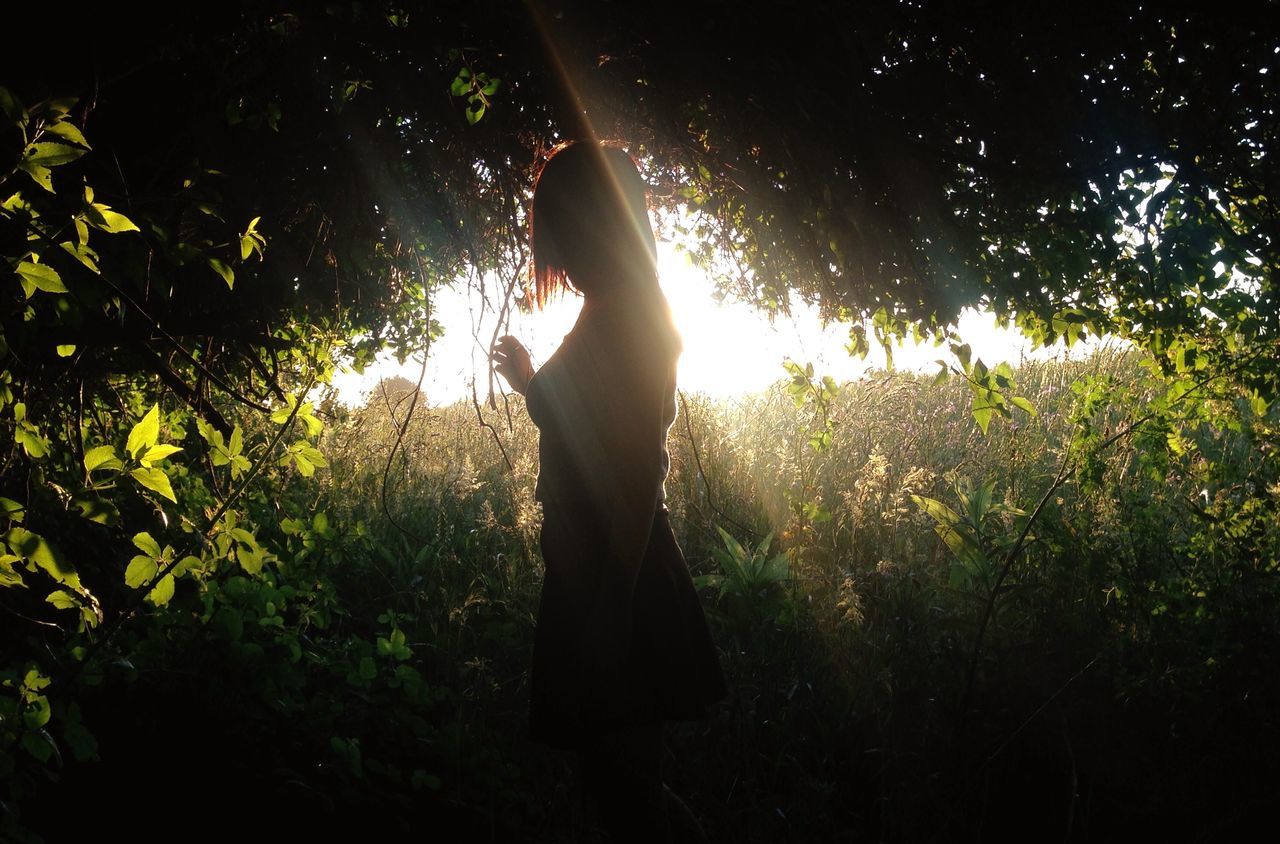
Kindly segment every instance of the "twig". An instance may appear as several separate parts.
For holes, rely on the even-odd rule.
[[[387,499],[387,491],[390,472],[396,455],[401,446],[414,414],[421,391],[427,369],[431,341],[430,326],[431,307],[429,296],[426,301],[425,323],[427,340],[422,353],[422,364],[416,385],[403,421],[397,424],[397,435],[386,461],[383,472],[380,493],[381,506],[385,517],[389,523],[407,537],[419,542],[422,538],[400,524],[391,514]],[[415,251],[414,256],[419,265],[419,272],[425,285],[426,275],[421,264],[421,260]],[[395,420],[394,413],[388,406],[388,411],[394,424]],[[385,397],[385,384],[382,388]]]
[[[487,421],[484,417],[475,387],[475,382],[472,378],[471,387],[471,391],[472,403],[480,426],[490,431],[507,467],[508,471],[514,472],[514,466],[509,458],[505,448],[497,431],[492,424]]]
[[[683,391],[677,391],[685,424],[687,436],[691,446],[698,474],[702,478],[708,504],[715,513],[723,520],[752,536],[753,540],[758,541],[760,537],[758,532],[733,518],[723,511],[715,502],[710,482],[702,463],[696,439],[691,426],[691,419]]]

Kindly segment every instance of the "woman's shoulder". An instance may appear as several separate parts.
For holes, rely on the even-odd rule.
[[[660,362],[677,357],[682,349],[681,339],[675,328],[668,303],[659,290],[652,295],[619,296],[606,300],[592,313],[587,327],[591,345],[600,348],[611,348],[623,357]]]

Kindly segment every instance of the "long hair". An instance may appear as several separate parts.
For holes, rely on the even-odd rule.
[[[632,158],[621,149],[592,142],[579,141],[559,147],[547,158],[536,179],[531,214],[531,238],[534,263],[529,293],[532,304],[541,309],[554,295],[570,290],[589,292],[582,287],[607,277],[610,284],[656,285],[656,245],[648,214],[645,185]]]

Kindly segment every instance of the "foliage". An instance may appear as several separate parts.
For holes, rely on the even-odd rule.
[[[727,410],[692,401],[669,490],[695,568],[720,586],[736,697],[716,716],[722,751],[699,760],[706,784],[742,777],[741,791],[708,793],[723,828],[769,840],[836,837],[851,828],[901,840],[992,828],[992,793],[1026,797],[1028,819],[1065,814],[1027,784],[1037,774],[1092,784],[1067,800],[1071,822],[1191,829],[1237,789],[1242,818],[1271,780],[1247,774],[1274,747],[1277,531],[1277,326],[1273,16],[1226,8],[1004,4],[962,16],[938,4],[455,4],[337,2],[300,9],[255,3],[197,7],[169,17],[103,5],[67,14],[49,40],[48,9],[25,6],[8,13],[12,69],[0,83],[0,669],[0,837],[72,832],[63,794],[77,794],[82,819],[114,817],[163,775],[201,796],[237,789],[228,828],[268,807],[308,818],[319,832],[346,810],[391,830],[451,822],[517,830],[567,807],[551,761],[515,747],[536,582],[533,434],[519,418],[482,432],[461,408],[410,419],[404,405],[348,413],[317,395],[340,358],[361,367],[385,346],[402,357],[425,351],[445,327],[431,317],[432,291],[465,275],[513,295],[525,269],[528,186],[548,146],[590,132],[624,139],[641,160],[657,205],[691,210],[695,259],[763,307],[785,310],[794,294],[849,324],[851,353],[918,335],[948,342],[950,380],[930,392],[902,375],[840,386],[793,361],[787,387]],[[1116,360],[1018,370],[975,360],[950,326],[967,306],[985,306],[1044,346],[1115,334],[1137,347],[1148,372]],[[159,830],[188,805],[149,794],[142,810]],[[1143,778],[1160,783],[1131,813],[1120,809]]]

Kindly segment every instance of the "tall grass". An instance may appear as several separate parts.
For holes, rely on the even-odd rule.
[[[1124,388],[1090,422],[1108,433],[1139,413],[1150,386],[1132,356],[1108,351],[1084,361],[1026,364],[1017,383],[1040,412],[977,431],[964,384],[884,372],[844,386],[829,411],[836,431],[831,449],[816,452],[808,443],[815,423],[781,387],[725,403],[685,395],[672,433],[667,502],[695,576],[724,575],[725,559],[785,560],[746,586],[709,588],[703,592],[733,691],[708,722],[675,727],[669,740],[668,777],[702,815],[714,839],[752,841],[897,840],[1100,839],[1159,830],[1216,832],[1245,822],[1275,779],[1251,774],[1266,748],[1274,748],[1275,681],[1257,671],[1258,660],[1277,651],[1275,575],[1208,541],[1201,503],[1255,477],[1258,431],[1187,430],[1203,448],[1236,455],[1233,477],[1206,478],[1195,451],[1156,460],[1139,432],[1120,440],[1050,495],[993,599],[996,568],[1059,473],[1074,431],[1075,383],[1086,377],[1110,379]],[[457,749],[441,788],[475,831],[498,839],[569,840],[578,825],[565,760],[523,741],[525,680],[541,570],[537,551],[536,434],[517,399],[497,411],[465,405],[419,411],[400,432],[407,401],[376,393],[330,432],[331,483],[321,506],[342,524],[359,527],[363,542],[337,578],[353,618],[389,610],[401,618],[430,682],[448,690],[449,731],[479,762]],[[961,566],[919,501],[930,498],[961,511],[960,495],[987,486],[993,500],[974,521],[990,563]],[[1209,818],[1227,800],[1233,810]]]

